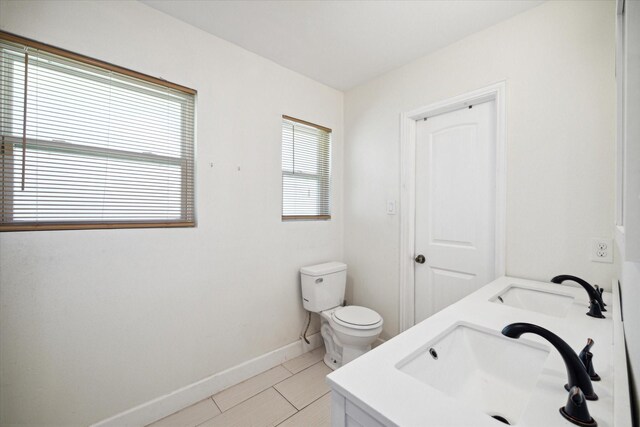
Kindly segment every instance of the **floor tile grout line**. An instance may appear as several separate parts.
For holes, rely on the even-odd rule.
[[[296,412],[297,414],[300,410],[291,402],[281,393],[273,386],[270,388],[272,388],[282,397],[296,410]],[[295,415],[295,413],[291,415],[291,416]],[[290,418],[289,416],[288,418]]]
[[[211,398],[221,411],[223,413],[242,403],[255,396],[265,391],[269,388],[274,388],[278,393],[282,395],[275,387],[281,383],[307,370],[320,363],[324,363],[322,359],[317,362],[294,374],[285,367],[280,365],[288,372],[292,374],[280,381],[279,381],[251,396],[243,400],[228,408],[224,411],[219,407],[212,395]],[[255,376],[229,387],[225,390],[229,389],[246,381],[248,381],[261,374],[254,375]],[[297,407],[292,403],[287,400],[294,408],[298,411]]]
[[[240,402],[243,403],[259,394],[264,392],[271,388],[287,402],[292,406],[295,412],[277,425],[279,425],[283,423],[300,412],[319,400],[331,392],[330,390],[315,399],[307,404],[298,410],[297,406],[288,399],[279,391],[273,386],[271,386],[245,400]],[[198,423],[195,427],[199,426],[213,419],[218,417],[226,412],[221,410],[211,395],[210,397],[203,400],[211,399],[214,404],[220,412],[214,416],[206,419],[200,423]],[[164,418],[166,418],[176,414],[187,408],[184,408]],[[239,403],[228,409],[227,411],[238,405],[241,403]]]
[[[279,366],[283,366],[282,367],[293,375],[295,375],[295,373],[282,364]]]
[[[197,424],[190,426],[193,427],[197,427],[217,417],[222,414],[222,412],[215,402],[212,396],[209,396],[209,397],[198,402],[196,404],[190,405],[175,412],[155,422],[151,424],[153,424],[171,416],[175,415],[179,413],[192,406],[205,401],[207,400],[211,400],[216,408],[221,412]]]
[[[210,421],[215,418],[217,418],[225,412],[219,407],[215,400],[213,400],[213,395],[208,397],[213,403],[220,412],[219,414],[216,414],[212,417],[207,419],[200,423],[195,425],[195,427],[201,426],[203,424]],[[227,409],[228,410],[232,408]]]
[[[299,371],[295,372],[295,373],[287,368],[283,365],[282,365],[287,371],[291,372],[292,375],[295,375],[300,373],[314,365],[323,360],[321,359],[304,368]]]
[[[300,411],[313,403],[325,395],[331,392],[331,390],[328,391],[301,408],[299,410],[296,405],[289,401],[275,386],[286,380],[284,380],[272,386],[272,387],[290,403],[295,407],[297,411]],[[322,360],[319,362],[315,363],[302,371],[298,372],[300,373],[314,366],[323,361]],[[290,378],[294,377],[292,376],[293,377],[288,377]]]
[[[218,416],[222,415],[222,412],[218,413],[220,414],[216,414],[216,415],[205,420],[200,423],[197,424],[193,427],[197,427],[205,423],[206,423],[211,420],[218,417]]]
[[[316,402],[328,394],[331,393],[331,390],[328,391],[315,399],[311,402],[309,403],[299,410],[300,411],[307,408],[307,407]]]
[[[278,365],[274,367],[280,366],[286,370],[290,375],[278,382],[237,403],[223,411],[214,398],[215,394],[208,397],[202,400],[211,399],[214,405],[221,412],[197,425],[200,425],[228,411],[238,405],[245,402],[270,388],[272,388],[286,400],[296,411],[296,413],[305,408],[331,391],[324,394],[313,401],[306,405],[300,410],[274,387],[275,386],[305,371],[324,361],[321,358],[320,360],[295,373],[288,369],[282,364]],[[273,368],[270,368],[245,380],[230,386],[216,394],[217,394],[250,380],[263,373],[268,371]],[[163,419],[176,414],[189,407],[190,405],[162,418]],[[316,350],[316,349],[302,354],[307,354]],[[160,421],[159,419],[153,423]],[[294,413],[290,416],[296,415]]]
[[[311,365],[297,372],[294,372],[285,366],[284,364],[288,362],[296,359],[305,355],[312,353],[321,347],[316,347],[318,348],[314,349],[302,354],[302,355],[295,357],[297,358],[290,359],[282,363],[281,365],[293,375],[294,375],[301,372],[311,366],[312,366],[318,362],[315,362]],[[319,360],[322,360],[322,356],[321,359]]]
[[[221,415],[222,415],[222,412],[213,417],[209,418],[206,420],[196,425],[195,427],[198,427],[210,421],[215,418],[216,418]]]
[[[298,410],[297,407],[287,400],[285,396],[280,393],[278,393],[290,403],[293,405],[297,412],[293,414],[284,420],[280,423],[276,425],[276,427],[282,424],[302,411],[325,396],[331,393],[331,391],[330,390],[325,393],[305,406],[301,409]]]
[[[271,386],[253,396],[252,396],[248,399],[245,400],[241,403],[243,403],[257,396],[257,395],[265,392],[271,388],[273,388],[275,392],[283,398],[288,403],[292,406],[295,411],[292,415],[288,417],[280,423],[279,422],[276,426],[280,424],[299,412],[299,410],[288,400],[272,386]],[[226,412],[221,411],[220,413],[200,423],[195,426],[196,427],[203,425],[203,424],[208,422],[215,418],[219,417],[220,416]],[[227,410],[228,411],[241,404],[237,404]]]
[[[222,414],[222,412],[213,399],[213,396],[208,397],[210,398],[204,399],[205,400],[210,399],[213,403],[214,405],[220,412],[212,417],[208,418],[205,420],[199,423],[192,427],[197,427],[217,417]]]
[[[283,362],[282,364],[274,366],[273,368],[268,369],[253,376],[236,384],[234,384],[222,390],[216,394],[222,393],[222,392],[252,379],[266,372],[279,366],[285,369],[290,375],[282,380],[275,383],[255,394],[242,401],[237,403],[224,411],[222,409],[217,403],[214,398],[215,394],[210,396],[218,408],[222,413],[227,411],[232,408],[267,389],[276,385],[310,368],[319,362],[316,362],[309,366],[295,373],[285,367]],[[315,349],[302,354],[307,354],[313,352]],[[289,360],[294,360],[294,358]]]
[[[299,413],[300,411],[299,412],[296,408],[296,412],[292,414],[284,420],[276,425],[275,427],[279,426],[286,422],[286,421],[290,419]]]
[[[300,371],[295,374],[292,374],[291,376],[284,379],[273,385],[271,386],[275,388],[275,386],[289,379],[294,377],[296,375],[300,374],[305,371],[320,363],[323,363],[323,360],[321,360],[317,362]]]
[[[242,403],[259,394],[273,387],[286,379],[290,378],[295,374],[291,374],[282,380],[269,386],[265,388],[237,403],[223,411],[221,407],[217,403],[214,398],[215,395],[212,395],[211,398],[214,402],[218,408],[223,413]],[[274,367],[253,376],[245,380],[233,385],[226,388],[215,394],[218,394],[230,389],[245,382],[249,381],[254,378],[264,373],[277,367],[277,366]],[[287,369],[283,367],[286,371],[290,373]]]
[[[221,413],[225,412],[223,411],[222,410],[215,401],[213,397],[213,396],[214,395],[210,396],[210,398],[213,402],[214,404],[220,412]]]

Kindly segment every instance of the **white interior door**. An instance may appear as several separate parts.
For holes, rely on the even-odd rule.
[[[416,157],[415,234],[415,254],[424,256],[424,263],[415,262],[415,319],[416,323],[464,297],[495,278],[496,178],[495,161],[496,155],[495,102],[491,101],[429,118],[417,123]]]

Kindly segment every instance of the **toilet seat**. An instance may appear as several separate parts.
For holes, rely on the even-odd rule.
[[[331,320],[338,324],[347,328],[365,330],[378,328],[382,322],[381,316],[375,311],[365,307],[357,306],[347,306],[336,309],[331,315]]]

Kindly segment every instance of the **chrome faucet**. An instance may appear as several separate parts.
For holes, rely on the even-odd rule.
[[[581,285],[585,290],[588,293],[590,302],[595,300],[600,307],[600,311],[607,311],[605,307],[607,305],[603,302],[600,289],[596,289],[590,284],[584,280],[578,277],[570,275],[559,275],[551,279],[551,282],[559,284],[565,281],[573,281]]]
[[[568,383],[565,387],[568,391],[574,386],[580,387],[587,400],[597,400],[598,398],[593,388],[590,377],[583,363],[570,346],[562,339],[550,331],[546,329],[536,325],[528,323],[512,323],[503,328],[502,334],[510,338],[518,339],[523,333],[533,333],[545,339],[556,348],[562,357],[567,371]]]

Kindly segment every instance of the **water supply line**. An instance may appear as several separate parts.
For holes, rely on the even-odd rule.
[[[310,341],[307,339],[306,334],[308,331],[310,325],[311,319],[311,313],[309,310],[308,314],[308,318],[306,326],[302,335],[302,337],[307,344],[310,344]]]

